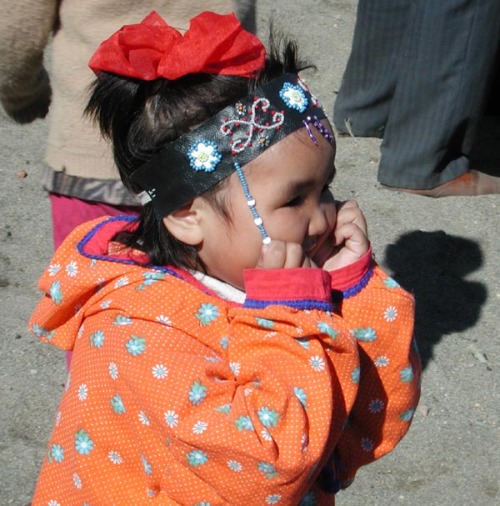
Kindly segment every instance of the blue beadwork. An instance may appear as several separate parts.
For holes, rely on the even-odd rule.
[[[190,165],[194,170],[198,171],[213,172],[221,160],[222,157],[218,150],[217,145],[211,141],[201,140],[194,143],[189,149],[187,153]]]
[[[304,91],[300,86],[285,82],[282,88],[279,93],[281,99],[285,102],[286,106],[292,109],[295,109],[301,113],[305,111],[308,105],[308,99]]]
[[[235,162],[234,165],[237,173],[244,192],[245,197],[250,210],[254,218],[254,222],[258,228],[261,234],[262,238],[264,244],[269,244],[271,240],[266,231],[264,227],[263,222],[256,209],[255,205],[255,201],[249,191],[248,185],[242,169],[239,163]]]

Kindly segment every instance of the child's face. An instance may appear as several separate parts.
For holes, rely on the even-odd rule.
[[[329,248],[336,219],[336,209],[333,196],[328,187],[332,181],[334,172],[335,145],[330,145],[320,134],[316,135],[318,145],[313,143],[306,130],[302,128],[282,140],[243,167],[249,190],[256,202],[256,208],[271,239],[301,244],[305,254],[313,259],[322,255],[322,251]],[[240,181],[236,173],[230,176],[228,184],[220,191],[228,192],[225,198],[231,218],[231,224],[219,213],[207,206],[206,210],[208,214],[202,223],[204,240],[199,249],[199,256],[206,266],[208,274],[243,289],[243,269],[256,267],[262,248],[262,238],[249,209]]]

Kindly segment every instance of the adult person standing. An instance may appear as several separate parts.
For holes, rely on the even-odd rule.
[[[42,177],[44,186],[50,193],[54,244],[56,248],[71,230],[80,223],[107,214],[136,213],[139,203],[125,188],[120,181],[109,146],[101,137],[97,127],[82,116],[88,97],[88,87],[94,76],[87,63],[100,42],[110,33],[124,25],[138,21],[154,9],[173,25],[182,29],[188,29],[188,20],[201,11],[210,10],[225,14],[234,10],[248,30],[255,31],[255,0],[142,0],[22,0],[16,1],[0,0],[0,101],[7,114],[19,123],[28,123],[45,117],[50,107],[48,140],[45,159],[47,166]],[[51,68],[48,73],[44,65],[44,54],[52,35]]]
[[[500,1],[494,0],[359,0],[352,50],[334,107],[334,123],[338,130],[355,136],[383,138],[378,180],[389,189],[436,197],[500,193],[500,178],[474,170],[470,163],[470,154],[477,132],[494,69],[495,57],[500,41]]]

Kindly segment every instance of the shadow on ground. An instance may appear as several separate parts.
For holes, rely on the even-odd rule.
[[[480,246],[472,240],[449,235],[442,231],[429,232],[415,231],[401,236],[397,242],[387,247],[384,264],[389,268],[393,276],[405,289],[414,294],[416,301],[415,335],[420,351],[424,369],[433,355],[433,348],[445,336],[451,333],[461,332],[475,325],[481,315],[481,309],[487,298],[487,288],[483,283],[467,280],[466,276],[480,268],[483,263],[483,256]]]

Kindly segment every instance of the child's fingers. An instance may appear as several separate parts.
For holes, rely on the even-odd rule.
[[[262,247],[261,254],[258,262],[256,267],[263,269],[272,269],[283,268],[285,264],[286,260],[286,250],[287,250],[285,242],[276,240],[272,240],[270,244],[264,245]]]
[[[353,200],[342,202],[337,204],[337,220],[336,227],[339,228],[345,224],[349,223],[353,223],[359,227],[363,231],[366,236],[367,232],[367,223],[365,218],[357,202]]]
[[[311,267],[311,262],[304,254],[301,244],[274,240],[268,245],[264,245],[262,248],[261,255],[256,267],[266,269],[292,268],[301,267]]]
[[[334,235],[335,239],[335,243],[337,246],[342,245],[347,248],[360,257],[364,255],[369,250],[369,241],[364,231],[356,224],[351,222],[343,225],[336,229]]]
[[[370,245],[369,241],[363,230],[353,223],[349,223],[340,227],[335,230],[335,241],[338,246],[336,252],[328,259],[324,263],[322,268],[328,271],[336,270],[351,264],[362,258],[369,249]]]
[[[289,268],[303,267],[305,259],[303,249],[301,245],[297,243],[288,242],[286,245],[287,252],[286,255],[286,259],[284,267]]]

